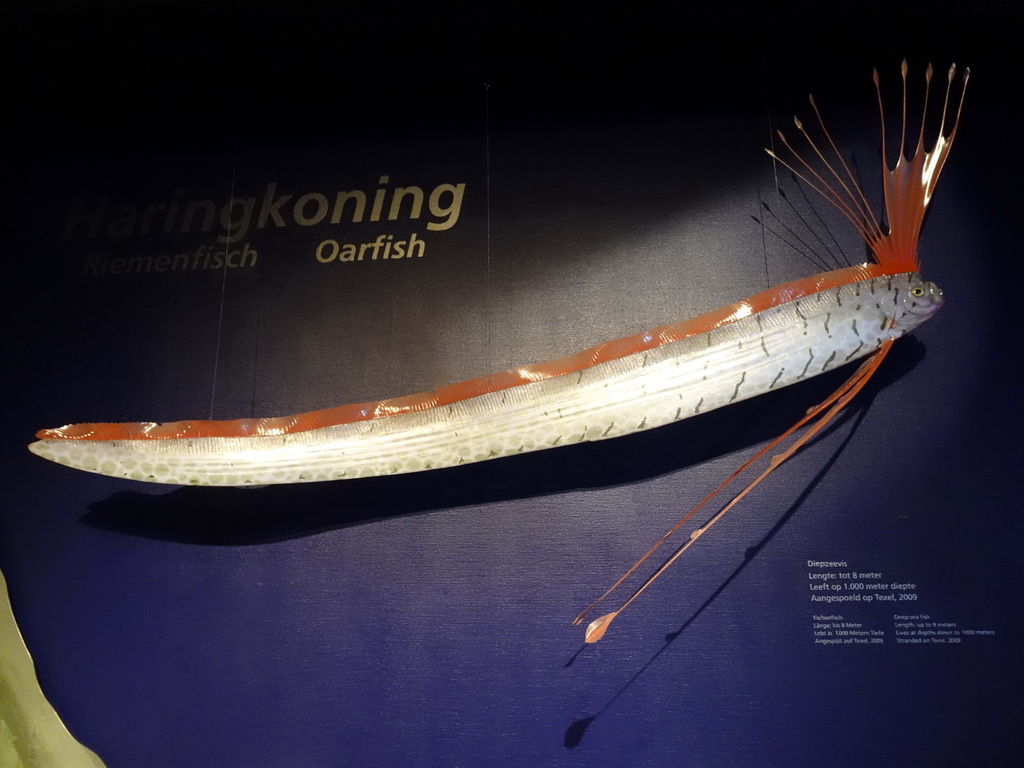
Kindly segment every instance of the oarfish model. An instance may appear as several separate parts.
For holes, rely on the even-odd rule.
[[[917,242],[922,220],[957,129],[959,107],[947,134],[946,115],[955,69],[951,66],[939,134],[931,151],[924,151],[923,133],[911,158],[901,154],[894,168],[884,167],[888,232],[876,219],[830,137],[828,143],[838,160],[830,162],[796,121],[818,159],[813,166],[793,152],[803,172],[794,170],[853,223],[878,259],[873,263],[823,273],[774,288],[696,318],[596,346],[568,358],[521,367],[416,395],[275,418],[163,423],[79,424],[40,431],[30,451],[59,463],[96,473],[156,483],[235,486],[324,481],[436,469],[588,441],[603,440],[661,426],[798,382],[878,351],[931,316],[942,303],[941,290],[918,275]],[[906,62],[903,67],[904,105],[906,97]]]

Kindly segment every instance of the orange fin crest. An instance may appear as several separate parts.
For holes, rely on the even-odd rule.
[[[902,104],[899,154],[894,166],[889,166],[885,134],[885,114],[878,71],[874,69],[873,78],[877,93],[882,131],[882,165],[885,202],[885,225],[876,218],[854,174],[833,141],[812,96],[810,100],[820,129],[836,159],[830,159],[808,134],[799,118],[793,119],[816,161],[810,162],[793,147],[782,132],[777,131],[782,143],[792,156],[790,162],[769,149],[765,149],[771,157],[781,163],[843,214],[869,246],[886,274],[919,271],[917,248],[924,217],[956,135],[970,73],[969,69],[964,70],[959,100],[954,116],[950,107],[956,65],[950,65],[936,140],[930,150],[925,150],[925,130],[933,69],[929,63],[925,73],[925,94],[920,128],[913,154],[908,156],[904,148],[907,131],[907,64],[905,59],[901,66],[902,86]]]

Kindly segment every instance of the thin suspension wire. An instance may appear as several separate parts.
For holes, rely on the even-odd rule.
[[[774,150],[774,130],[770,94],[765,69],[765,63],[762,59],[762,82],[764,90],[769,142]],[[761,221],[762,247],[764,255],[765,277],[766,288],[771,288],[771,284],[767,245],[766,228],[762,216]],[[778,203],[780,192],[778,173],[778,164],[773,161],[772,166],[774,185],[776,192],[776,200]],[[761,191],[759,186],[758,191],[758,202],[764,207],[764,202],[761,196]]]
[[[484,321],[486,365],[485,372],[490,372],[493,368],[491,336],[491,317],[492,313],[491,296],[491,160],[490,133],[490,82],[485,82],[485,176],[486,220],[485,292]]]
[[[219,359],[222,341],[224,314],[226,299],[227,260],[225,257],[222,269],[215,347],[209,411],[209,419],[214,420],[217,387],[219,370]],[[239,107],[236,112],[235,139],[232,155],[232,166],[228,212],[233,211],[238,165],[239,143],[238,133],[240,126],[238,117],[241,113],[241,103],[239,98]],[[227,241],[231,242],[232,233],[235,225],[230,221],[227,233]]]

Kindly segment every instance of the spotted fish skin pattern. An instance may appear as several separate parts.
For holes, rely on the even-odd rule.
[[[929,317],[942,303],[941,291],[913,272],[864,280],[817,292],[731,321],[709,331],[562,375],[424,410],[283,435],[135,440],[42,439],[29,446],[34,453],[63,465],[115,477],[177,485],[241,486],[327,481],[437,469],[587,441],[602,440],[662,426],[801,381],[871,354],[885,341],[904,335]]]

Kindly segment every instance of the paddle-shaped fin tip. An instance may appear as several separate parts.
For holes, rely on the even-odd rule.
[[[603,615],[596,619],[588,625],[585,634],[585,643],[594,643],[600,640],[604,635],[613,619],[618,615],[618,611]]]

